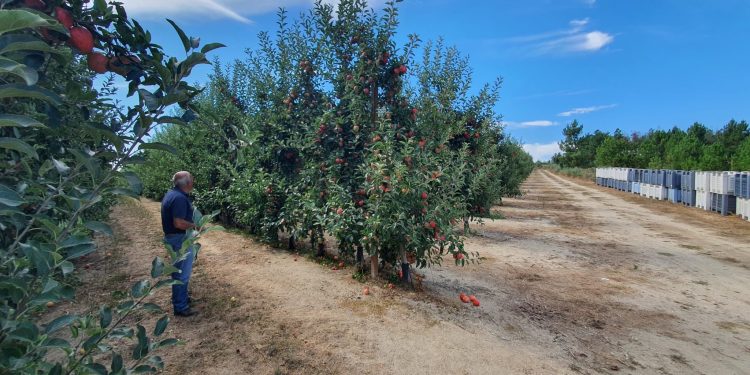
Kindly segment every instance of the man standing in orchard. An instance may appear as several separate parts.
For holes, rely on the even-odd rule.
[[[162,225],[165,236],[165,242],[171,246],[174,251],[179,252],[185,239],[187,230],[197,229],[193,221],[193,208],[188,194],[193,191],[193,177],[189,172],[179,171],[173,177],[174,187],[166,193],[162,201],[161,208]],[[197,311],[190,308],[190,299],[188,293],[188,285],[192,270],[194,256],[192,247],[189,247],[185,259],[173,264],[180,272],[172,273],[172,279],[181,281],[181,285],[172,285],[172,300],[175,316],[189,317],[197,314]]]

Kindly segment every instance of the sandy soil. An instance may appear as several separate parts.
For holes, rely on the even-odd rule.
[[[184,340],[186,344],[163,352],[167,373],[247,374],[353,374],[620,374],[750,374],[750,223],[667,203],[647,200],[536,170],[524,185],[526,195],[495,209],[506,218],[473,226],[475,234],[466,241],[468,250],[481,252],[482,263],[461,268],[452,265],[424,270],[423,292],[384,289],[381,283],[362,284],[352,278],[353,268],[336,271],[287,251],[273,249],[235,232],[213,232],[201,241],[203,246],[191,285],[201,314],[192,318],[173,318],[168,333]],[[153,256],[161,254],[158,202],[142,201],[119,205],[113,213],[116,239],[102,241],[100,252],[84,261],[78,306],[93,305],[116,298],[110,291],[146,276]],[[482,300],[479,309],[461,303],[457,296],[461,290]],[[168,290],[155,295],[153,300],[168,309]],[[371,288],[371,296],[361,295],[364,284]],[[137,317],[150,325],[154,317]]]

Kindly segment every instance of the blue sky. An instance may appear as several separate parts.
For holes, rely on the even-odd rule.
[[[402,37],[415,32],[424,40],[443,38],[470,57],[476,85],[503,77],[502,98],[496,108],[503,116],[507,131],[524,143],[527,150],[537,159],[547,159],[555,152],[565,124],[577,118],[586,131],[623,129],[626,133],[686,126],[698,121],[714,129],[720,128],[731,119],[750,119],[750,0],[539,0],[509,1],[406,0],[400,5]],[[130,14],[153,32],[155,41],[174,55],[181,52],[178,38],[163,19],[168,17],[177,21],[189,35],[200,36],[204,42],[221,42],[229,46],[215,53],[224,61],[242,57],[245,49],[256,47],[258,31],[274,30],[278,6],[285,6],[293,17],[312,6],[313,0],[122,0]],[[197,82],[204,81],[209,68],[203,68],[194,72]],[[382,6],[383,0],[370,0],[374,7]]]

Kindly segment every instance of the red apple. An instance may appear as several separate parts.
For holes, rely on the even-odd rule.
[[[44,1],[40,0],[24,0],[24,5],[29,8],[42,11],[46,8],[46,5]]]
[[[427,200],[428,198],[428,194],[425,192],[424,191],[421,195],[421,199],[423,200]]]
[[[73,19],[71,15],[67,10],[59,6],[54,9],[54,15],[59,22],[67,29],[73,28]]]
[[[88,54],[92,52],[94,46],[94,42],[93,37],[90,31],[86,28],[79,26],[70,28],[70,35],[71,37],[69,41],[70,44],[84,54]]]
[[[105,56],[97,52],[93,52],[95,53],[90,53],[87,57],[87,62],[89,69],[99,74],[104,74],[107,70],[109,59]]]

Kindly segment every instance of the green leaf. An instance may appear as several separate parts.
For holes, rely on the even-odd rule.
[[[147,90],[143,89],[139,89],[138,92],[141,98],[145,104],[148,110],[153,111],[159,108],[159,99],[153,94]]]
[[[182,284],[183,283],[179,280],[169,279],[163,279],[165,280],[161,280],[155,285],[154,289],[158,289],[162,287]]]
[[[143,364],[138,366],[133,369],[134,373],[153,373],[158,372],[156,368],[149,365]]]
[[[154,335],[157,336],[161,336],[159,335],[163,334],[167,327],[169,322],[169,315],[165,315],[157,321],[154,331]]]
[[[106,328],[111,324],[112,320],[112,310],[109,306],[103,305],[105,306],[102,306],[99,313],[100,319],[100,327],[102,328]]]
[[[63,276],[67,276],[69,274],[74,271],[74,266],[72,262],[68,261],[64,261],[62,262],[61,262],[59,266],[60,266]]]
[[[38,155],[36,151],[32,146],[25,142],[19,139],[15,138],[3,137],[5,138],[0,138],[0,148],[10,149],[25,154],[34,158],[38,160]]]
[[[114,373],[119,371],[123,369],[123,359],[121,355],[117,353],[113,353],[112,359],[111,370]]]
[[[139,146],[143,150],[150,149],[154,150],[158,150],[168,152],[172,154],[177,154],[178,152],[174,147],[164,143],[158,142],[154,142],[150,143],[144,143]]]
[[[69,342],[63,339],[59,338],[49,338],[42,343],[42,347],[47,348],[49,348],[70,349],[71,347]]]
[[[52,158],[52,162],[54,166],[58,173],[62,175],[66,175],[70,170],[70,167],[69,167],[63,162],[59,160]]]
[[[29,259],[34,266],[35,273],[41,276],[47,276],[55,263],[55,261],[51,252],[30,244],[22,243],[19,246],[26,258]],[[46,290],[42,293],[48,292]]]
[[[42,127],[46,126],[40,122],[29,117],[19,115],[7,114],[0,114],[0,127],[16,127],[25,128]]]
[[[143,187],[142,183],[140,179],[135,173],[131,172],[124,172],[122,175],[128,182],[132,191],[136,194],[141,194]]]
[[[51,322],[46,325],[44,333],[48,335],[68,326],[74,322],[79,318],[77,315],[65,315],[59,317],[55,319]]]
[[[85,367],[93,372],[93,373],[101,375],[107,375],[107,371],[106,367],[101,364],[97,363],[89,363],[91,364],[87,364],[83,367]]]
[[[211,51],[220,48],[222,48],[227,47],[223,44],[219,43],[211,43],[204,45],[202,49],[201,48],[201,53],[206,54]]]
[[[147,355],[149,351],[149,340],[146,334],[146,330],[142,325],[138,324],[137,327],[137,335],[138,343],[134,348],[132,356],[134,360],[139,360]]]
[[[82,256],[87,255],[95,251],[96,247],[92,240],[88,237],[80,235],[75,235],[68,238],[60,244],[60,250],[64,250],[64,252],[67,256],[66,260],[74,259]]]
[[[184,61],[179,64],[179,71],[182,76],[188,76],[192,70],[193,67],[200,64],[210,64],[203,53],[194,52],[188,56]]]
[[[24,203],[23,198],[14,190],[6,186],[7,185],[0,184],[0,203],[8,206],[15,207],[19,206]]]
[[[13,31],[31,28],[43,27],[50,28],[63,33],[67,31],[56,20],[41,13],[22,9],[18,9],[4,10],[6,9],[0,11],[0,35]]]
[[[144,296],[148,291],[149,285],[150,287],[150,282],[147,280],[141,280],[133,285],[131,289],[131,296],[134,298],[139,298]]]
[[[113,236],[113,231],[109,225],[103,222],[97,221],[88,221],[83,225],[87,228],[95,232],[101,233],[111,237]]]
[[[81,235],[75,235],[67,238],[60,244],[60,248],[63,249],[80,245],[87,244],[93,244],[93,241],[89,237]]]
[[[66,259],[69,260],[75,259],[92,253],[96,251],[96,247],[93,243],[91,244],[84,244],[71,247],[67,248],[65,252],[67,256]]]
[[[37,71],[23,64],[21,64],[13,60],[5,58],[0,55],[0,74],[11,74],[17,76],[25,81],[26,85],[30,86],[36,84],[38,80],[38,75]]]
[[[156,345],[157,348],[160,348],[172,346],[180,344],[180,341],[174,338],[169,338],[171,339],[167,339],[163,340]]]
[[[53,367],[50,370],[47,375],[62,375],[62,365],[58,363]]]
[[[186,53],[187,52],[191,49],[191,44],[190,40],[184,32],[176,23],[169,19],[167,19],[167,23],[168,21],[173,27],[176,31],[182,43]]]
[[[44,88],[37,86],[27,86],[22,84],[12,83],[8,84],[0,85],[0,99],[13,98],[28,98],[46,101],[57,106],[63,104],[59,96],[53,92]]]
[[[152,262],[151,275],[152,278],[156,278],[160,276],[162,276],[164,269],[164,264],[163,260],[159,257],[155,257]]]
[[[187,123],[181,119],[176,117],[168,116],[163,116],[156,119],[157,124],[158,123],[170,123],[180,125],[187,125]]]
[[[162,358],[158,356],[153,356],[149,358],[148,362],[152,363],[157,369],[161,370],[164,368],[164,364]]]
[[[107,9],[107,5],[106,0],[95,0],[94,3],[94,9],[98,12],[104,13]]]
[[[32,34],[10,34],[6,35],[0,36],[0,54],[5,55],[11,52],[22,51],[40,52],[47,53],[61,54],[61,50],[53,48],[48,44]]]
[[[142,307],[143,307],[143,309],[150,312],[159,313],[163,313],[163,309],[160,306],[153,303],[145,303]]]

